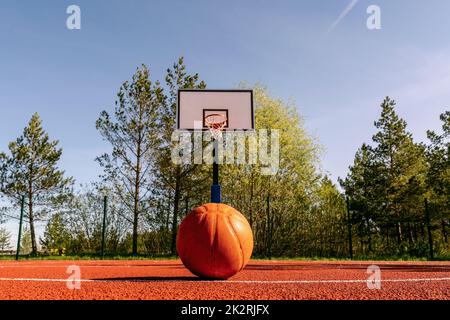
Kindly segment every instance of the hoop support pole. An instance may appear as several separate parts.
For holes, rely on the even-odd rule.
[[[219,174],[218,153],[218,140],[214,138],[213,159],[214,157],[213,166],[213,183],[211,187],[211,202],[214,203],[221,203],[221,188],[219,182]]]

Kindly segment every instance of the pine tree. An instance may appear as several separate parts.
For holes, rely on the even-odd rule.
[[[450,194],[450,161],[449,157],[450,147],[450,111],[440,114],[440,118],[443,123],[442,126],[442,134],[438,134],[433,131],[427,131],[427,136],[430,141],[430,143],[427,148],[427,159],[429,164],[428,179],[428,183],[436,195],[445,196]]]
[[[171,207],[171,222],[168,217],[166,227],[171,229],[170,251],[173,255],[175,251],[177,229],[180,218],[180,213],[193,205],[197,205],[203,202],[195,200],[199,194],[205,194],[205,176],[199,172],[203,166],[194,164],[173,164],[171,160],[171,152],[173,145],[172,138],[172,134],[176,127],[176,110],[178,93],[178,89],[202,89],[206,88],[206,84],[199,80],[199,74],[188,74],[182,56],[167,72],[165,80],[167,88],[167,93],[159,111],[159,121],[161,124],[161,140],[159,145],[154,173],[157,179],[156,182],[159,194],[155,195],[155,200],[160,208],[167,202],[172,203]],[[165,210],[169,215],[169,210]]]
[[[74,179],[64,177],[64,171],[60,170],[57,166],[62,154],[62,149],[58,147],[58,140],[51,141],[48,135],[44,130],[39,116],[36,112],[32,117],[28,125],[24,130],[22,135],[15,141],[9,144],[10,156],[3,154],[2,158],[3,168],[3,172],[1,178],[1,192],[18,205],[22,196],[26,196],[26,217],[29,222],[30,237],[32,254],[37,254],[37,247],[35,227],[35,221],[38,221],[48,215],[51,211],[60,206],[70,193],[70,188]]]
[[[383,189],[383,185],[379,178],[379,173],[380,169],[376,162],[375,153],[371,146],[364,143],[360,149],[356,153],[353,166],[350,166],[348,175],[345,180],[339,179],[341,185],[344,189],[345,193],[348,198],[351,212],[351,224],[357,227],[357,232],[358,236],[367,242],[369,252],[372,251],[372,230],[378,227],[382,227],[385,222],[382,217],[383,213],[379,210],[383,202],[379,197],[380,189]],[[360,249],[364,252],[364,247]]]
[[[153,85],[150,79],[150,72],[146,66],[142,65],[134,74],[131,82],[125,81],[119,89],[113,120],[107,111],[102,111],[96,123],[96,127],[104,139],[112,145],[112,152],[101,155],[97,159],[104,171],[103,180],[109,182],[116,193],[121,196],[122,200],[128,207],[131,212],[131,218],[127,218],[132,225],[133,230],[132,247],[132,254],[136,256],[138,248],[138,228],[140,214],[147,209],[145,205],[151,191],[152,180],[149,174],[154,160],[154,151],[158,144],[158,131],[157,112],[163,98],[162,89],[157,81]]]
[[[352,222],[356,227],[357,235],[360,240],[359,248],[361,253],[365,253],[365,246],[367,242],[369,251],[373,250],[372,244],[385,240],[384,253],[388,253],[388,249],[395,247],[398,253],[407,238],[409,248],[414,247],[419,235],[416,229],[423,229],[424,197],[426,190],[425,178],[427,169],[422,145],[414,143],[412,136],[406,129],[406,122],[398,116],[395,110],[395,102],[387,96],[381,104],[381,116],[374,124],[378,131],[372,138],[374,146],[363,144],[356,154],[354,162],[345,180],[340,181],[350,202],[350,209],[352,213]],[[396,238],[396,246],[393,246],[392,236]]]
[[[426,157],[428,165],[427,182],[429,189],[427,195],[431,199],[431,204],[436,222],[440,224],[442,239],[445,245],[448,246],[448,229],[450,225],[450,154],[450,111],[447,111],[439,116],[442,123],[442,133],[440,134],[433,131],[426,132],[431,143],[426,148]]]
[[[380,209],[384,211],[389,218],[396,226],[396,233],[398,245],[403,241],[403,227],[407,224],[416,220],[422,215],[423,209],[423,195],[425,191],[425,174],[426,168],[423,148],[419,145],[414,143],[411,134],[406,131],[406,123],[403,119],[399,118],[395,111],[396,102],[387,96],[381,105],[382,110],[380,118],[375,123],[375,127],[379,130],[372,138],[376,145],[374,149],[375,156],[379,172],[380,184],[384,187],[378,191],[384,205]]]

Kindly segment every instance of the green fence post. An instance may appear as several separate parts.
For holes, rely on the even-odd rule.
[[[24,212],[25,196],[22,196],[21,203],[21,209],[20,218],[18,235],[18,239],[17,246],[16,255],[15,259],[17,260],[19,259],[20,249],[21,238],[23,219]]]
[[[105,194],[104,199],[103,205],[104,209],[103,216],[102,233],[101,252],[101,259],[103,259],[104,255],[105,237],[106,225],[107,207],[107,197]]]
[[[425,206],[425,216],[427,228],[428,235],[429,249],[429,253],[431,261],[434,257],[433,248],[433,241],[432,234],[430,217],[429,213],[428,200],[425,198],[424,202]]]

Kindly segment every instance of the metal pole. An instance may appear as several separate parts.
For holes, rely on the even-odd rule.
[[[348,236],[349,246],[349,255],[351,260],[353,259],[353,255],[352,240],[352,228],[351,215],[349,205],[349,200],[347,196],[346,198],[347,217]]]
[[[21,203],[21,209],[19,226],[18,237],[16,253],[16,255],[15,259],[17,260],[19,259],[20,249],[21,237],[23,220],[24,210],[25,200],[25,196],[22,196]]]
[[[214,160],[213,161],[213,183],[211,187],[211,202],[214,203],[220,203],[221,201],[221,188],[219,184],[219,174],[218,153],[218,141],[216,138],[214,141],[213,156]]]
[[[219,175],[218,156],[218,140],[216,139],[214,139],[213,159],[213,185],[218,185],[219,183]]]
[[[219,169],[218,164],[214,162],[213,165],[213,185],[218,185],[219,183]]]
[[[104,209],[103,216],[102,233],[101,252],[101,259],[103,259],[104,255],[105,237],[106,225],[107,207],[107,196],[104,196],[104,201],[103,205]]]
[[[432,259],[434,258],[433,247],[433,241],[431,229],[431,225],[429,212],[428,205],[428,201],[425,197],[424,203],[425,201],[425,217],[427,226],[428,238],[429,246],[429,250],[430,258]]]

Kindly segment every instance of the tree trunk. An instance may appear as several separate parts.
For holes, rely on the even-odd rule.
[[[420,229],[421,237],[424,238],[425,238],[425,234],[424,223],[421,222],[420,225]]]
[[[133,227],[132,246],[132,253],[133,255],[137,255],[138,234],[138,228],[137,230],[138,224],[138,217],[139,211],[137,198],[135,195],[134,206],[134,214]]]
[[[137,256],[138,252],[138,220],[140,208],[139,209],[140,191],[140,182],[141,168],[140,164],[141,158],[141,142],[142,144],[140,133],[139,134],[137,145],[136,169],[134,192],[134,213],[133,211],[134,216],[133,225],[132,254]]]
[[[179,167],[177,167],[176,174],[176,183],[175,187],[174,204],[172,224],[172,228],[171,247],[171,252],[172,254],[176,254],[176,240],[178,223],[178,219],[179,203],[181,187],[180,184],[180,171]]]
[[[185,203],[185,211],[184,215],[188,215],[186,214],[189,213],[189,199],[186,194]]]
[[[386,245],[389,250],[390,243],[389,240],[389,226],[387,226],[386,229]]]
[[[29,215],[30,231],[32,250],[31,254],[33,255],[37,255],[37,247],[35,231],[34,225],[33,200],[33,179],[34,175],[33,171],[34,161],[34,156],[30,165],[29,169],[28,186],[28,211]]]
[[[369,253],[372,252],[372,237],[371,233],[370,222],[368,218],[366,218],[366,227],[368,238],[368,249]]]
[[[165,225],[165,229],[168,233],[170,229],[170,201],[167,201],[167,208],[163,208],[167,214],[165,218],[166,218]]]
[[[35,231],[34,225],[33,206],[32,197],[32,193],[29,193],[28,200],[29,219],[30,227],[30,232],[32,249],[31,255],[37,255],[37,247]]]
[[[402,241],[402,231],[401,224],[399,221],[397,224],[397,241],[398,245],[400,245]]]
[[[410,223],[408,223],[408,241],[410,245],[412,245],[414,241],[412,228]]]
[[[432,232],[431,223],[428,205],[428,201],[425,197],[424,201],[425,207],[425,220],[427,227],[428,238],[429,246],[429,255],[432,260],[434,257],[433,247],[433,243]]]
[[[413,240],[414,238],[416,242],[417,241],[419,237],[418,236],[417,227],[417,223],[414,223],[413,232]]]
[[[442,233],[444,240],[446,247],[448,243],[448,238],[446,228],[446,224],[443,218],[441,221],[442,231]]]
[[[132,253],[133,255],[137,255],[138,251],[138,227],[139,205],[139,197],[140,191],[139,178],[139,164],[137,169],[136,172],[135,191],[134,196],[134,207],[133,218],[134,216],[133,225],[132,246]]]

